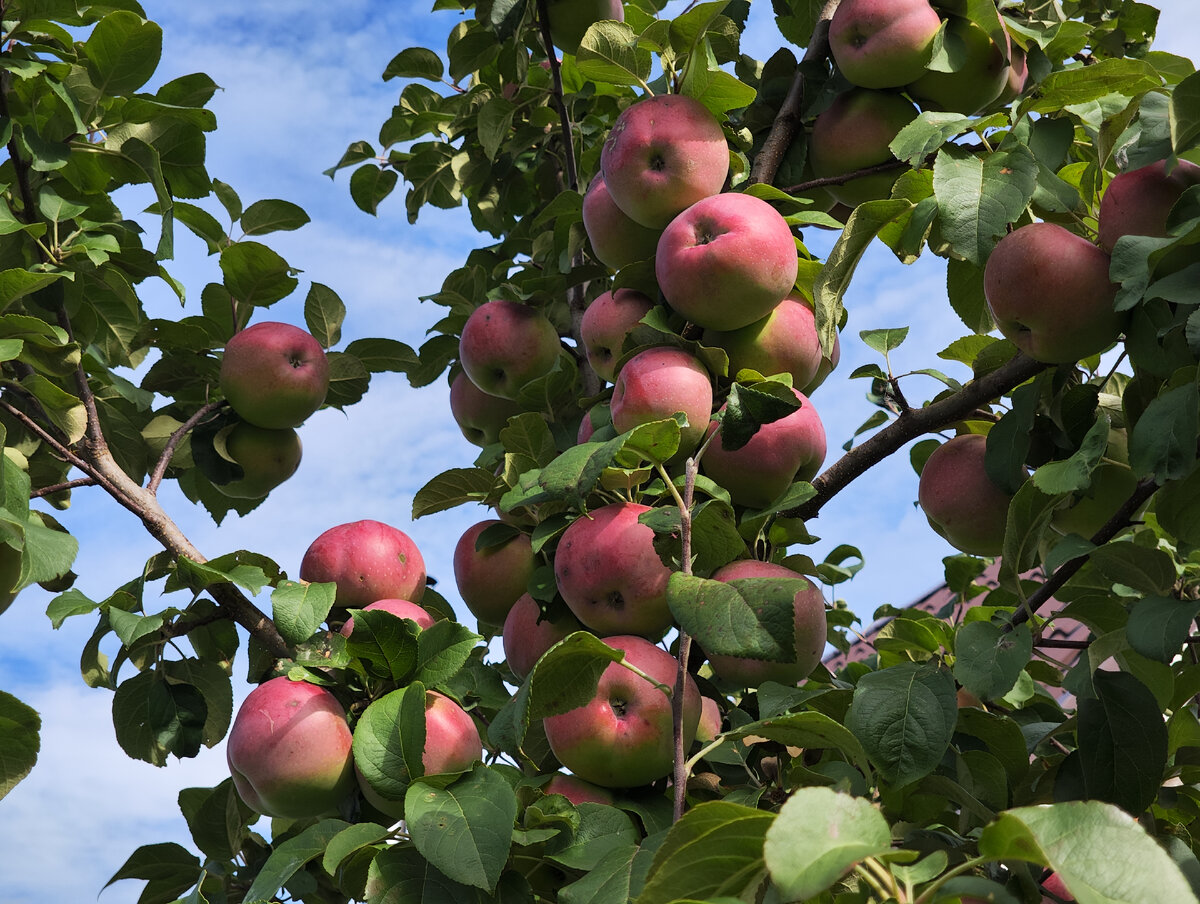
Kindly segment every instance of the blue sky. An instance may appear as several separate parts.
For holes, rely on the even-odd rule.
[[[209,136],[209,173],[235,186],[244,201],[281,197],[304,205],[313,221],[298,232],[274,235],[269,243],[302,272],[300,290],[271,309],[268,318],[300,321],[308,281],[332,286],[349,306],[342,345],[359,336],[389,336],[417,346],[441,309],[420,303],[480,240],[461,211],[423,211],[416,228],[405,221],[401,188],[372,219],[349,201],[346,172],[334,183],[322,175],[352,140],[374,138],[400,87],[379,78],[394,52],[415,44],[441,49],[455,15],[427,13],[428,3],[345,0],[335,6],[310,0],[211,0],[205,3],[143,0],[148,15],[165,29],[164,55],[154,86],[186,72],[205,71],[224,89],[211,102],[221,127]],[[37,708],[43,717],[42,755],[35,771],[0,804],[0,866],[5,904],[94,900],[103,883],[140,844],[189,838],[174,799],[181,787],[215,784],[227,775],[223,745],[162,769],[127,759],[112,736],[109,692],[89,689],[79,679],[78,656],[95,622],[79,618],[53,632],[44,614],[49,595],[35,588],[22,595],[0,622],[0,686]],[[475,458],[449,416],[444,383],[415,392],[401,376],[377,375],[367,400],[346,412],[320,411],[301,429],[305,458],[298,473],[246,519],[231,517],[220,529],[168,487],[163,504],[208,557],[247,547],[268,554],[294,576],[306,546],[328,526],[366,517],[385,521],[411,533],[446,596],[455,598],[450,560],[454,544],[466,528],[489,514],[466,508],[410,522],[412,495],[432,474]],[[861,547],[868,567],[836,591],[866,620],[883,603],[903,604],[941,583],[941,558],[951,552],[915,510],[916,479],[903,452],[862,478],[830,505],[809,529],[824,538],[812,553],[818,559],[841,542]],[[856,366],[875,359],[857,338],[859,330],[910,324],[910,338],[892,357],[898,371],[937,364],[932,355],[964,332],[946,305],[942,263],[931,256],[904,268],[883,248],[870,251],[846,299],[850,314],[841,367],[812,398],[829,434],[830,461],[873,408],[864,398],[865,383],[845,379]],[[81,541],[79,589],[101,599],[135,574],[157,548],[134,518],[97,491],[84,489],[62,519]],[[191,309],[205,284],[221,276],[200,242],[179,228],[173,274],[187,285]],[[1191,0],[1164,1],[1159,47],[1195,57],[1200,35]],[[755,2],[746,49],[763,58],[777,45],[767,0]],[[122,882],[102,894],[104,904],[136,901],[142,883]],[[905,391],[914,403],[935,394],[938,385],[916,377]],[[178,316],[179,304],[164,288],[152,302],[164,316]],[[133,193],[119,201],[130,216],[149,202]],[[814,250],[827,250],[831,237],[810,236]]]

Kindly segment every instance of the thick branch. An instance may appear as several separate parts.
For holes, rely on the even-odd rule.
[[[802,112],[805,84],[802,66],[797,69],[788,93],[752,166],[749,181],[753,183],[772,183],[786,153],[802,126]],[[802,59],[802,63],[826,57],[829,51],[828,36],[829,21],[841,0],[827,0],[820,13],[808,46]]]
[[[824,505],[858,477],[916,437],[942,428],[966,417],[978,407],[1005,394],[1034,376],[1048,365],[1019,354],[1015,358],[982,377],[970,382],[954,395],[925,407],[904,412],[891,424],[842,457],[812,482],[817,495],[786,515],[805,519],[816,517]]]

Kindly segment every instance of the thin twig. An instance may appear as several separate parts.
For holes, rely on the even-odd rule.
[[[90,477],[85,477],[67,481],[57,484],[35,489],[30,492],[30,498],[40,498],[64,491],[80,487],[98,485],[98,481],[94,478]]]
[[[688,774],[684,733],[684,712],[686,697],[686,685],[690,678],[687,667],[691,648],[691,637],[681,628],[679,632],[679,642],[678,663],[672,707],[673,740],[674,744],[673,771],[673,820],[678,821],[682,816],[686,801],[686,789]],[[687,458],[685,465],[684,492],[680,500],[681,548],[681,572],[686,575],[692,575],[691,559],[692,549],[692,508],[698,465],[697,457]],[[672,481],[666,482],[674,490]]]
[[[198,423],[224,405],[225,400],[208,402],[171,434],[156,464],[146,488],[148,492],[155,494],[162,481],[173,454],[183,439]]]

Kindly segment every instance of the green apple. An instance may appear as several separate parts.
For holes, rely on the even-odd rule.
[[[928,71],[908,85],[908,92],[923,108],[956,112],[971,115],[993,103],[1009,85],[1008,47],[1002,47],[993,40],[986,30],[968,19],[952,16],[947,20],[944,42],[951,59],[957,67],[955,72]]]
[[[235,498],[262,498],[293,475],[301,462],[301,442],[294,428],[266,429],[242,421],[222,432],[225,457],[243,468],[243,477],[215,486],[222,494]]]
[[[889,146],[901,129],[917,117],[917,108],[900,94],[868,89],[857,88],[838,96],[828,108],[817,116],[812,128],[809,152],[815,174],[822,178],[837,176],[893,161]],[[829,186],[828,190],[838,202],[853,207],[865,201],[890,197],[892,186],[902,170],[898,169],[859,177],[843,184]]]
[[[589,27],[597,21],[606,20],[624,21],[624,10],[621,0],[548,0],[546,7],[551,35],[554,44],[565,52],[573,54],[577,52],[580,44]]]

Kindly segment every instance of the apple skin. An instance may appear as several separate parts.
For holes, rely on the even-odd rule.
[[[403,599],[418,603],[425,590],[426,572],[422,555],[413,541],[403,531],[379,521],[362,520],[336,526],[325,531],[307,548],[300,565],[300,579],[309,582],[336,582],[336,605],[345,608],[362,608],[379,599]]]
[[[490,395],[479,389],[462,370],[455,374],[450,386],[449,401],[451,413],[465,439],[476,446],[485,447],[499,441],[499,433],[507,424],[509,418],[521,413],[523,409],[513,401]]]
[[[243,468],[243,477],[221,485],[214,485],[222,494],[235,498],[262,498],[293,475],[300,464],[302,452],[299,436],[293,428],[267,429],[244,422],[234,425],[225,437],[225,449],[230,459]]]
[[[701,703],[701,714],[698,722],[695,741],[701,744],[706,744],[714,740],[721,733],[722,723],[722,716],[720,706],[714,698],[707,696],[702,696]]]
[[[1008,508],[1012,497],[991,481],[985,470],[986,437],[978,434],[962,434],[954,437],[934,450],[926,462],[919,479],[918,502],[933,528],[955,548],[972,555],[993,556],[1002,553]]]
[[[801,578],[810,582],[808,587],[797,592],[794,597],[795,627],[794,639],[796,658],[792,663],[771,662],[741,657],[710,655],[709,662],[714,674],[722,680],[744,687],[757,687],[768,680],[787,685],[794,685],[809,675],[819,662],[826,644],[827,632],[827,618],[824,596],[814,581],[782,565],[750,559],[736,561],[722,567],[712,575],[712,579],[725,582],[749,578]]]
[[[1125,324],[1125,316],[1113,310],[1117,286],[1109,282],[1109,257],[1103,250],[1059,225],[1039,221],[1018,228],[1001,239],[985,263],[984,290],[990,310],[999,330],[1026,354],[1040,362],[1056,364],[1074,362],[1104,350],[1117,339]]]
[[[351,752],[352,737],[344,708],[331,692],[312,684],[277,676],[252,690],[241,706],[229,732],[226,748],[227,759],[237,793],[248,806],[265,816],[297,819],[332,814],[354,786]]]
[[[545,619],[538,621],[541,611],[537,601],[526,592],[513,605],[504,620],[502,634],[502,643],[506,661],[511,672],[520,680],[524,680],[537,662],[548,649],[573,632],[585,630],[583,625],[568,611],[553,620]]]
[[[917,117],[918,111],[912,103],[899,94],[858,88],[838,96],[831,105],[816,118],[811,132],[809,153],[815,175],[822,178],[836,176],[895,160],[888,146],[901,129]],[[839,202],[853,208],[864,201],[889,197],[892,187],[902,170],[898,169],[860,177],[841,185],[829,185],[827,190]]]
[[[548,318],[530,306],[497,298],[483,304],[470,315],[461,332],[459,351],[462,368],[477,388],[490,395],[505,399],[514,400],[526,384],[550,372],[556,363],[561,346],[556,329]]]
[[[601,152],[601,170],[611,198],[624,213],[637,223],[650,229],[661,230],[678,214],[698,201],[721,191],[729,170],[729,151],[720,123],[700,102],[684,95],[662,94],[640,100],[624,110],[613,126]]]
[[[708,446],[701,460],[702,471],[729,492],[734,503],[752,508],[764,508],[776,499],[796,480],[810,480],[816,475],[824,461],[827,449],[826,436],[820,417],[809,399],[801,393],[792,389],[802,406],[781,419],[762,425],[746,445],[736,450],[726,450],[717,439]],[[715,420],[709,429],[716,429]]]
[[[705,330],[701,339],[703,345],[721,347],[729,355],[729,374],[734,377],[741,369],[752,369],[766,376],[787,373],[791,374],[794,386],[806,395],[819,386],[834,368],[840,356],[839,342],[836,335],[832,354],[828,359],[823,357],[816,329],[814,313],[799,293],[793,292],[763,319],[734,331]]]
[[[1041,885],[1044,890],[1058,896],[1062,901],[1073,902],[1077,899],[1072,895],[1059,875],[1052,872],[1046,878],[1042,880]],[[1043,898],[1043,900],[1052,900]]]
[[[428,690],[425,697],[426,738],[421,758],[425,776],[465,772],[482,759],[483,747],[477,726],[471,716],[455,701],[436,691]],[[404,802],[385,798],[373,789],[356,767],[354,771],[364,799],[383,814],[396,819],[403,818]]]
[[[612,428],[611,410],[608,401],[602,401],[596,403],[586,411],[581,419],[577,434],[576,443],[581,445],[591,440],[596,431],[607,428],[611,438],[615,433]]]
[[[673,740],[671,702],[668,696],[644,678],[615,662],[603,671],[594,698],[582,707],[544,719],[545,732],[553,753],[566,768],[583,779],[606,788],[640,787],[670,774],[673,764]],[[604,639],[606,644],[625,653],[625,660],[668,687],[674,687],[678,663],[670,654],[639,636],[615,636]],[[690,675],[685,681],[683,733],[684,749],[688,749],[694,740],[701,709],[700,692]]]
[[[601,175],[597,175],[592,181],[583,199],[582,215],[585,229],[596,258],[608,268],[618,270],[630,263],[649,259],[654,256],[661,229],[652,229],[641,225],[624,213],[613,200]]]
[[[557,586],[564,600],[581,623],[600,636],[619,634],[635,634],[652,638],[661,637],[673,622],[666,600],[666,588],[671,571],[660,559],[653,545],[654,533],[651,528],[638,522],[638,517],[650,507],[621,501],[603,506],[573,521],[562,534],[555,555],[554,567]]]
[[[301,328],[282,322],[264,321],[241,330],[227,342],[221,362],[219,377],[221,391],[231,406],[243,420],[256,426],[271,429],[298,427],[324,403],[329,383],[329,365],[324,351],[313,336]]]
[[[580,336],[585,349],[588,361],[594,372],[605,381],[612,382],[615,377],[614,371],[625,339],[638,323],[655,305],[651,299],[636,290],[622,288],[612,292],[605,292],[593,300],[584,311],[580,325]]]
[[[1009,66],[1006,62],[1008,48],[1001,48],[983,28],[967,19],[953,16],[947,20],[945,42],[961,42],[965,56],[964,66],[957,72],[928,71],[908,86],[908,93],[920,103],[923,109],[943,110],[972,115],[997,100],[1009,85]]]
[[[432,626],[435,620],[428,611],[416,604],[404,599],[382,599],[361,608],[365,611],[382,610],[390,613],[399,618],[409,619],[415,622],[419,628],[423,630]],[[353,634],[354,620],[351,616],[340,628],[339,633],[348,638]]]
[[[794,288],[798,270],[797,248],[791,230],[784,218],[767,202],[750,195],[730,192],[707,197],[684,210],[668,225],[658,243],[655,265],[656,280],[669,306],[695,324],[708,329],[732,330],[744,327],[768,315]]]
[[[549,0],[547,7],[548,22],[553,43],[566,53],[576,54],[580,44],[589,27],[597,21],[606,20],[624,21],[624,12],[621,0]]]
[[[482,622],[497,627],[503,624],[510,609],[525,592],[537,563],[528,534],[520,532],[501,544],[476,551],[475,544],[480,534],[489,527],[502,523],[496,519],[487,519],[468,528],[457,542],[452,559],[453,570],[459,593],[469,610]]]
[[[559,794],[565,797],[575,806],[585,803],[612,805],[614,801],[613,794],[607,789],[583,780],[576,776],[562,773],[555,773],[542,788],[544,794]]]
[[[1099,246],[1110,253],[1119,238],[1125,235],[1138,235],[1166,237],[1167,217],[1172,207],[1187,188],[1200,183],[1200,166],[1181,159],[1168,175],[1165,161],[1160,161],[1117,175],[1110,183],[1101,202],[1098,217]]]
[[[687,416],[688,426],[682,429],[679,451],[673,460],[681,460],[697,447],[708,425],[712,409],[712,388],[708,372],[698,359],[683,350],[670,347],[655,347],[643,351],[626,361],[617,375],[610,406],[614,428],[621,434],[642,424],[668,418],[680,410]]]
[[[941,26],[941,18],[927,0],[844,0],[836,9],[829,26],[829,45],[839,70],[851,84],[872,89],[901,87],[919,78],[925,71],[930,47]]]
[[[1018,44],[1010,41],[1010,61],[1006,71],[1007,75],[1004,88],[994,103],[995,106],[1002,106],[1011,103],[1023,94],[1028,82],[1028,63],[1026,50]]]

